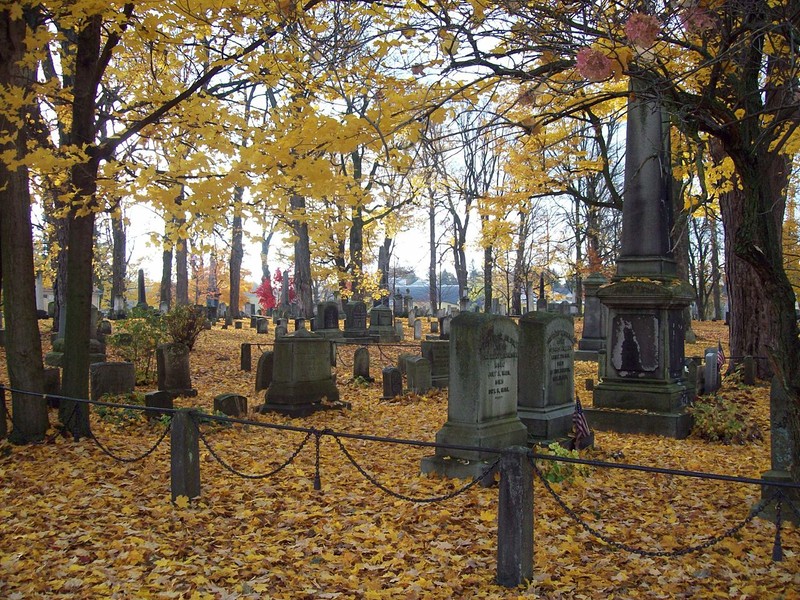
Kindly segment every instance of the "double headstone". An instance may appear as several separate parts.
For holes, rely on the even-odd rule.
[[[434,472],[445,477],[470,478],[485,476],[498,456],[493,450],[525,445],[528,431],[517,415],[518,327],[507,317],[475,313],[463,313],[453,320],[450,347],[450,384],[448,398],[448,420],[436,435],[436,442],[443,445],[469,447],[474,449],[437,448],[435,455],[422,459],[421,468],[424,473]]]

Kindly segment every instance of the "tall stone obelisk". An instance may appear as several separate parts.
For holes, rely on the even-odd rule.
[[[616,273],[610,284],[600,287],[596,295],[608,309],[605,352],[600,352],[598,361],[601,382],[594,389],[593,408],[585,410],[588,421],[595,429],[634,433],[651,433],[676,438],[688,437],[692,421],[686,410],[693,393],[687,384],[684,373],[684,310],[692,300],[691,289],[677,277],[676,264],[671,252],[670,231],[673,222],[670,188],[672,178],[669,151],[669,126],[660,103],[652,98],[653,89],[644,79],[632,75],[628,105],[622,242]]]

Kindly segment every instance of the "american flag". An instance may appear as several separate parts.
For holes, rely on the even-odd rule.
[[[718,366],[720,369],[724,366],[726,361],[726,357],[720,341],[718,341],[718,349],[717,360]]]
[[[576,395],[576,404],[572,419],[575,430],[575,441],[577,446],[580,440],[590,438],[591,434],[590,429],[586,420],[579,398]]]

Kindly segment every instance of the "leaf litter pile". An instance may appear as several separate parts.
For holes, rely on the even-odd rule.
[[[311,436],[287,467],[267,479],[242,478],[225,469],[201,443],[202,496],[170,502],[169,436],[146,459],[129,463],[116,461],[87,438],[77,443],[52,431],[47,444],[0,448],[0,598],[520,598],[797,598],[800,587],[800,531],[786,523],[782,530],[784,560],[771,562],[775,525],[759,517],[711,548],[679,557],[641,557],[630,549],[667,552],[702,543],[743,521],[760,498],[759,487],[613,469],[583,468],[551,486],[585,524],[629,549],[621,550],[599,540],[564,512],[538,479],[535,483],[535,578],[530,584],[512,590],[495,585],[497,488],[476,486],[443,502],[415,502],[383,492],[352,465],[333,436],[320,436],[320,490],[315,490],[315,436]],[[353,346],[340,346],[337,379],[342,398],[353,406],[349,409],[321,411],[302,419],[252,413],[264,394],[254,392],[255,372],[239,371],[239,344],[272,340],[247,329],[215,329],[203,333],[190,357],[196,398],[177,398],[176,406],[196,406],[210,412],[214,396],[228,391],[246,395],[253,421],[431,442],[447,417],[447,391],[381,400],[380,368],[395,363],[398,352],[416,352],[419,346],[369,348],[374,382],[352,381]],[[613,462],[702,471],[757,478],[769,467],[769,385],[742,386],[734,376],[727,378],[721,392],[764,436],[742,445],[715,444],[694,436],[686,440],[596,432],[595,449],[581,452],[584,457]],[[420,459],[434,452],[430,448],[342,438],[338,439],[367,475],[398,495],[423,500],[456,492],[468,482],[425,477],[419,473]],[[291,459],[307,434],[245,425],[202,424],[202,433],[216,454],[237,472],[255,475],[269,472]],[[114,455],[135,458],[151,447],[164,431],[164,422],[108,412],[102,417],[93,409],[92,432]],[[694,323],[699,343],[687,346],[688,357],[728,336],[722,324]],[[583,391],[586,379],[596,379],[595,363],[577,362],[576,388],[587,405],[592,393]],[[7,381],[3,349],[0,381]]]

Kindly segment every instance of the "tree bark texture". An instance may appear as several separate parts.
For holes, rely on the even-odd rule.
[[[296,240],[294,245],[295,257],[295,279],[294,283],[297,300],[300,308],[300,316],[309,318],[313,316],[313,305],[311,271],[310,244],[308,225],[304,219],[294,219],[293,224]],[[295,194],[291,198],[291,204],[293,211],[305,212],[305,197]]]
[[[244,254],[243,245],[243,224],[241,215],[236,214],[233,218],[232,223],[232,229],[231,250],[229,262],[229,272],[230,280],[229,284],[230,296],[230,302],[229,313],[232,318],[239,318],[241,305],[240,296],[241,269]],[[240,202],[243,194],[243,188],[237,187],[235,191],[235,201]]]
[[[12,171],[0,160],[0,265],[5,276],[2,280],[6,330],[6,352],[9,381],[12,388],[41,393],[43,377],[42,350],[36,311],[33,248],[27,167],[21,166]],[[27,28],[24,20],[11,18],[8,10],[0,12],[0,86],[24,88],[31,74],[19,64],[24,53]],[[47,403],[42,397],[14,392],[12,396],[13,428],[10,441],[17,443],[26,443],[43,439],[48,427]],[[17,157],[22,158],[26,150],[26,128],[0,117],[0,135],[13,137],[14,141],[1,146],[0,150],[16,150]]]

